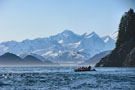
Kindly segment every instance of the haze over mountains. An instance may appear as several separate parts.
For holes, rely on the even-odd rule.
[[[109,51],[105,51],[95,55],[89,59],[85,61],[82,63],[80,64],[83,65],[89,65],[94,66],[104,57],[111,53],[111,50],[107,50]]]
[[[33,40],[27,40],[29,39],[24,40],[21,42],[13,41],[9,41],[0,43],[0,55],[5,54],[3,53],[9,52],[17,55],[21,57],[21,56],[26,55],[33,54],[31,55],[42,56],[46,59],[42,59],[43,61],[45,60],[49,60],[53,62],[72,62],[88,60],[91,57],[101,52],[114,49],[117,36],[117,32],[113,33],[113,34],[102,37],[101,37],[94,32],[87,34],[89,33],[85,33],[81,35],[76,34],[69,30],[66,30],[61,33],[49,37],[41,38],[37,38]]]

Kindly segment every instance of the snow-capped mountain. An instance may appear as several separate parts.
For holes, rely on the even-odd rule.
[[[63,32],[58,34],[54,36],[50,36],[51,39],[54,40],[58,41],[59,43],[64,44],[74,43],[80,41],[80,39],[82,39],[81,35],[78,35],[69,30],[67,30],[63,31]]]
[[[4,54],[6,52],[10,52],[19,55],[30,55],[31,53],[42,56],[46,59],[44,60],[50,60],[54,62],[59,62],[77,61],[86,60],[98,53],[108,50],[112,50],[115,46],[115,40],[114,36],[118,37],[116,35],[116,34],[113,35],[113,34],[109,36],[101,37],[94,32],[93,32],[89,34],[85,33],[81,35],[76,34],[69,30],[66,30],[61,33],[59,33],[59,34],[44,38],[38,38],[33,40],[29,40],[27,39],[21,42],[13,41],[4,42],[0,43],[0,54]],[[113,40],[112,38],[113,37]]]
[[[100,52],[104,51],[105,47],[105,44],[103,40],[94,32],[93,32],[89,34],[85,34],[83,39],[81,40],[80,44],[77,49],[81,50],[82,48],[84,51],[85,52],[91,56],[92,56]]]

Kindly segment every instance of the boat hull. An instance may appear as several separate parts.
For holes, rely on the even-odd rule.
[[[89,71],[97,71],[95,69],[91,70],[81,70],[75,69],[74,72],[78,72]]]

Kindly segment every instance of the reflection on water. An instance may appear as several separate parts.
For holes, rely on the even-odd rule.
[[[112,89],[113,90],[117,90],[121,89],[123,90],[127,90],[132,89],[130,90],[135,90],[135,68],[95,68],[98,70],[95,72],[74,72],[75,67],[67,66],[69,67],[64,67],[60,66],[62,67],[6,67],[8,68],[2,67],[0,69],[0,90],[28,90],[26,89],[44,90],[48,89],[49,90],[89,90],[108,90]]]

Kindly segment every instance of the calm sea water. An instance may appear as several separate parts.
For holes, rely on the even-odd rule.
[[[51,67],[1,67],[0,70],[0,90],[135,90],[135,68],[96,68],[97,71],[95,72],[74,72],[73,70],[78,67],[74,67],[70,66],[60,67],[55,66]]]

